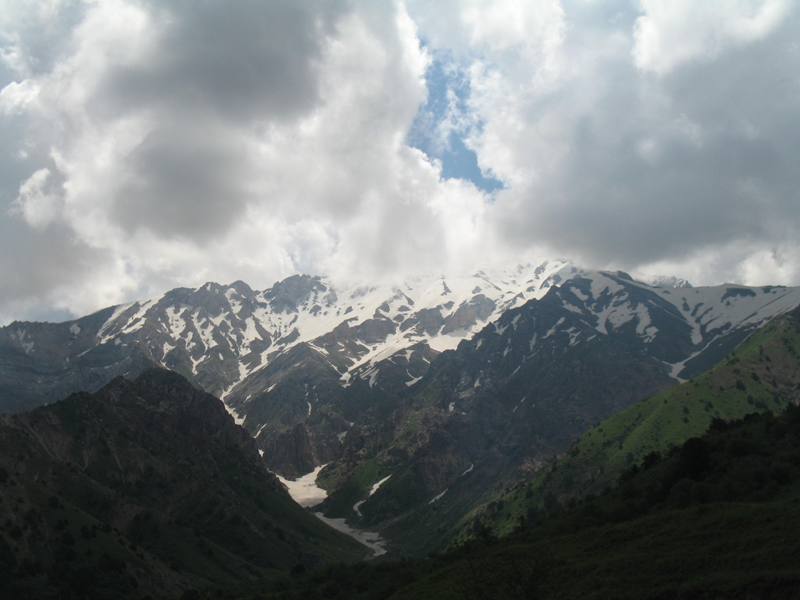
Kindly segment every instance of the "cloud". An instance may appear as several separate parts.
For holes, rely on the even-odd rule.
[[[798,144],[799,10],[781,0],[650,3],[569,1],[427,2],[243,2],[119,0],[93,2],[55,0],[45,3],[10,2],[0,15],[0,267],[6,285],[0,296],[0,317],[83,312],[175,286],[244,279],[259,287],[297,271],[326,273],[338,278],[397,279],[416,270],[458,271],[538,253],[566,255],[590,265],[620,267],[645,272],[666,270],[701,281],[798,282],[799,176],[792,161]],[[479,169],[457,171],[467,180],[444,176],[442,157],[455,147],[475,156]],[[441,69],[442,110],[432,110],[434,70]],[[481,191],[480,171],[504,183],[490,196]],[[421,122],[431,125],[427,142],[414,145]]]
[[[158,2],[148,3],[138,19],[146,26],[146,42],[107,70],[97,92],[97,103],[111,113],[134,111],[141,107],[148,111],[183,112],[187,110],[201,116],[217,115],[222,118],[246,122],[279,120],[303,114],[318,102],[319,68],[323,50],[336,22],[345,10],[343,2],[293,2],[289,0],[276,0],[266,3],[253,0],[243,0],[234,6],[220,2],[183,0],[166,4]],[[105,27],[112,18],[106,11],[116,14],[128,9],[114,7],[104,10],[96,25]]]
[[[75,307],[85,302],[86,285],[91,283],[98,305],[111,303],[118,292],[116,288],[123,279],[108,256],[75,239],[69,229],[61,225],[52,225],[45,229],[38,228],[29,230],[21,228],[13,222],[0,220],[0,237],[3,241],[3,251],[0,255],[0,271],[3,275],[3,284],[0,288],[0,322],[8,322],[17,319],[27,319],[65,317],[73,313]],[[94,279],[86,276],[90,273],[95,274]]]
[[[730,47],[755,42],[766,37],[779,26],[790,10],[790,3],[786,0],[726,0],[700,3],[683,0],[660,2],[652,0],[642,0],[643,14],[637,18],[635,25],[633,55],[637,66],[643,70],[663,74],[684,63],[695,60],[708,61],[714,59]]]
[[[682,3],[644,3],[640,14],[621,4],[566,2],[563,23],[556,16],[537,38],[510,48],[488,60],[480,49],[492,45],[492,39],[475,39],[469,24],[462,26],[461,44],[478,44],[470,60],[470,110],[483,127],[473,130],[469,142],[482,164],[509,185],[499,192],[487,217],[504,238],[524,249],[539,244],[588,264],[636,269],[660,264],[693,271],[699,281],[718,281],[726,277],[756,281],[751,256],[796,256],[797,233],[800,229],[799,173],[791,165],[800,108],[796,93],[800,54],[794,37],[799,17],[784,4],[769,1],[760,3],[703,2],[703,10],[691,11]],[[769,272],[782,282],[797,281],[798,273],[771,261]],[[681,54],[681,35],[692,54]],[[449,39],[457,38],[450,23],[445,32]],[[503,27],[491,31],[499,38]]]
[[[35,229],[43,229],[57,218],[59,211],[59,193],[52,188],[51,173],[48,168],[43,168],[36,171],[20,186],[19,193],[12,207],[12,213],[19,213],[30,226]]]
[[[64,295],[64,281],[17,292],[35,294],[38,301],[58,303],[80,312],[172,286],[241,278],[261,287],[298,270],[328,273],[337,277],[394,277],[434,258],[441,269],[477,255],[463,241],[474,240],[486,200],[470,182],[442,182],[437,164],[406,144],[407,132],[426,96],[425,77],[430,58],[421,46],[415,25],[401,5],[378,7],[368,3],[241,2],[231,6],[213,2],[155,3],[112,0],[83,6],[80,20],[67,19],[69,34],[60,56],[43,69],[19,68],[8,95],[29,156],[18,167],[36,165],[16,182],[10,213],[38,232],[57,228],[110,267],[96,270],[75,266],[71,293]],[[43,16],[37,13],[21,20],[45,20],[47,32],[62,26],[64,5]],[[15,48],[38,47],[38,42],[7,35]],[[97,289],[116,289],[110,296]]]

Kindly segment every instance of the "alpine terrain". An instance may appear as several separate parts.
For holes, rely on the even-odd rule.
[[[463,519],[499,488],[536,472],[599,421],[711,367],[767,321],[800,305],[800,288],[737,286],[694,287],[673,277],[645,284],[624,273],[586,270],[559,259],[459,277],[420,277],[393,285],[341,286],[322,277],[296,275],[258,292],[241,282],[174,289],[157,298],[109,308],[67,323],[14,323],[0,330],[0,406],[10,412],[50,403],[76,390],[94,391],[119,375],[132,377],[153,366],[171,369],[222,400],[226,408],[253,437],[269,468],[289,480],[316,471],[316,483],[328,497],[319,509],[329,516],[383,532],[396,552],[418,554],[441,548],[456,535]]]

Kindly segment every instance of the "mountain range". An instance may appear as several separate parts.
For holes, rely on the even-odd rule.
[[[766,322],[800,305],[800,288],[727,286],[695,287],[675,278],[643,283],[624,273],[588,270],[560,260],[478,272],[466,277],[423,276],[393,285],[343,286],[322,277],[295,275],[259,292],[240,282],[171,290],[160,297],[109,308],[67,323],[13,323],[0,330],[0,409],[18,411],[53,402],[77,390],[95,391],[119,375],[133,377],[153,366],[174,370],[205,391],[221,397],[229,413],[252,435],[269,469],[291,479],[326,464],[317,481],[329,494],[321,509],[328,515],[382,531],[399,553],[423,554],[448,544],[471,512],[490,501],[497,489],[521,478],[534,476],[598,422],[712,367]]]

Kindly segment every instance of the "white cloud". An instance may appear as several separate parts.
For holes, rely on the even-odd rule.
[[[564,3],[564,25],[552,20],[553,38],[561,40],[549,54],[511,45],[487,56],[485,40],[478,41],[460,18],[461,36],[449,21],[439,34],[422,31],[433,40],[461,40],[461,60],[469,64],[472,115],[483,126],[473,129],[469,142],[481,164],[508,184],[485,215],[491,226],[523,252],[537,244],[591,265],[634,269],[667,263],[700,282],[717,281],[720,277],[749,281],[764,280],[746,265],[772,253],[772,246],[796,247],[800,219],[795,191],[800,183],[788,160],[797,141],[788,125],[800,117],[800,108],[792,91],[800,56],[790,50],[799,15],[784,3],[645,3],[643,16],[623,3],[574,2]],[[785,283],[798,280],[794,270],[776,267],[762,271]],[[644,51],[644,43],[650,44],[642,63],[635,65],[630,54]],[[653,78],[641,68],[671,75]]]
[[[19,213],[30,226],[36,229],[43,229],[58,217],[60,201],[59,195],[52,189],[51,174],[50,169],[42,168],[33,173],[20,187],[19,194],[12,207],[12,213]]]
[[[782,21],[790,11],[789,0],[718,0],[698,2],[691,0],[671,0],[667,2],[656,0],[641,0],[643,14],[636,21],[633,54],[637,66],[641,69],[663,75],[682,64],[694,60],[711,61],[729,46],[755,42],[769,35]]]
[[[35,82],[27,79],[22,81],[12,81],[0,90],[0,114],[18,114],[22,112],[37,99],[39,91],[38,87]]]

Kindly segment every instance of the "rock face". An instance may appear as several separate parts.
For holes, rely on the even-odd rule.
[[[295,504],[262,462],[253,439],[231,419],[217,399],[198,390],[177,374],[161,370],[147,370],[134,381],[117,378],[95,394],[80,393],[29,413],[3,417],[0,426],[0,500],[4,509],[4,523],[0,528],[0,569],[14,597],[68,595],[83,596],[91,589],[92,597],[178,597],[183,589],[211,587],[232,588],[245,581],[300,564],[311,566],[326,560],[360,557],[364,549],[327,527]]]

